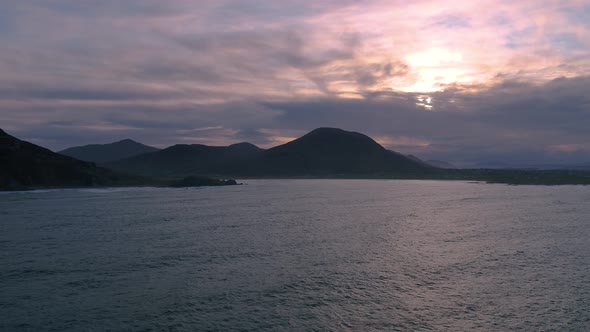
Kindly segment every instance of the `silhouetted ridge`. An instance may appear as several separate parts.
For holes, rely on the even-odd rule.
[[[208,146],[200,144],[178,144],[156,152],[144,154],[111,163],[107,165],[114,169],[138,174],[154,176],[165,176],[170,177],[196,175],[224,175],[233,173],[232,171],[245,160],[250,158],[262,152],[263,150],[250,143],[238,143],[226,147],[216,146]]]
[[[368,136],[335,128],[318,128],[291,142],[266,150],[261,149],[249,143],[239,143],[224,147],[216,147],[197,144],[191,145],[176,145],[160,151],[141,155],[112,163],[109,165],[115,169],[146,175],[169,176],[204,175],[245,176],[323,176],[360,175],[372,176],[381,174],[416,173],[428,171],[431,167],[395,152],[388,151]]]
[[[293,149],[308,153],[317,152],[323,152],[329,155],[340,153],[349,153],[355,151],[365,154],[371,152],[375,153],[387,151],[384,148],[368,136],[358,133],[345,131],[341,129],[331,128],[320,128],[312,131],[300,138],[269,150],[269,152],[277,150],[282,151],[286,151]]]
[[[0,130],[0,189],[24,189],[32,187],[56,187],[81,186],[108,185],[125,179],[125,177],[103,168],[98,167],[93,163],[81,161],[55,153],[47,149],[11,136]]]
[[[71,187],[141,185],[168,185],[186,186],[236,184],[232,181],[208,179],[203,175],[216,176],[223,178],[239,176],[250,177],[280,177],[389,178],[485,181],[495,183],[551,185],[574,184],[590,184],[590,172],[570,170],[478,169],[445,169],[432,167],[396,152],[387,150],[370,138],[362,134],[329,128],[320,128],[296,140],[268,150],[263,150],[247,143],[241,143],[226,147],[213,147],[202,145],[178,145],[159,151],[147,153],[113,163],[112,167],[130,172],[162,176],[167,178],[144,178],[116,173],[97,166],[93,163],[76,160],[11,136],[0,129],[0,190],[8,190],[47,187]]]
[[[450,163],[445,161],[435,160],[427,160],[426,163],[435,167],[446,169],[453,169],[457,168],[456,166]]]
[[[355,132],[351,132],[335,128],[318,128],[295,140],[280,146],[265,151],[255,166],[249,164],[248,171],[254,173],[267,175],[286,176],[299,176],[312,175],[323,176],[355,174],[371,175],[398,172],[418,172],[428,170],[429,167],[397,153],[390,152],[368,136]]]
[[[253,144],[245,142],[241,142],[243,143],[238,143],[228,146],[228,148],[234,150],[232,151],[237,151],[247,153],[251,153],[265,151]]]
[[[94,144],[69,148],[58,153],[76,158],[81,160],[95,162],[100,164],[107,163],[122,159],[128,158],[145,153],[158,151],[158,149],[153,147],[142,144],[130,139],[125,139],[113,143],[105,144]]]

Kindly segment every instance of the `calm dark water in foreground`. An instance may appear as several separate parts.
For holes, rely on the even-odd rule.
[[[0,331],[163,331],[224,330],[439,330],[443,331],[566,330],[590,331],[590,187],[563,186],[555,187],[490,185],[459,182],[334,180],[246,181],[248,186],[182,189],[131,188],[106,190],[69,190],[0,194]]]

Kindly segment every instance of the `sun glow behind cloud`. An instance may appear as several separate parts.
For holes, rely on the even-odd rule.
[[[70,144],[67,137],[88,137],[84,143],[95,143],[95,137],[106,137],[104,128],[130,128],[129,133],[165,131],[164,140],[216,141],[247,140],[266,146],[287,140],[317,126],[329,125],[362,131],[375,136],[402,136],[432,142],[423,153],[448,153],[450,146],[470,146],[475,141],[486,147],[495,143],[520,148],[528,138],[531,149],[567,152],[567,147],[587,141],[587,134],[573,134],[587,112],[587,79],[590,74],[590,0],[557,1],[553,0],[481,0],[477,1],[447,0],[392,1],[388,0],[249,1],[235,0],[204,1],[170,0],[86,1],[83,5],[69,0],[44,1],[0,1],[0,123],[25,138],[45,139],[59,149]],[[443,123],[456,129],[451,134],[438,133],[431,123]],[[534,147],[542,138],[553,140],[539,148]],[[540,126],[533,131],[523,127],[530,124]],[[218,128],[205,131],[183,131],[200,128]],[[512,107],[509,115],[503,113],[509,103]],[[342,112],[349,104],[356,111]],[[515,140],[514,133],[528,133]],[[567,105],[569,112],[561,111]]]
[[[588,47],[589,25],[569,17],[589,1],[572,1],[565,12],[563,2],[530,0],[515,3],[504,0],[482,0],[477,2],[421,0],[401,4],[380,0],[361,2],[320,1],[312,6],[304,2],[291,5],[270,2],[262,7],[228,0],[204,4],[175,0],[166,5],[151,1],[144,14],[141,10],[131,17],[119,12],[114,20],[112,15],[122,9],[107,2],[89,24],[82,6],[66,12],[68,1],[60,6],[24,4],[14,5],[18,13],[29,13],[29,20],[12,20],[13,43],[7,43],[0,64],[4,78],[37,80],[52,76],[50,68],[68,76],[94,77],[94,81],[119,81],[122,76],[130,84],[145,84],[146,79],[156,78],[162,86],[175,91],[206,91],[209,100],[241,99],[250,97],[291,98],[303,96],[336,95],[346,98],[362,98],[366,93],[391,90],[422,93],[440,91],[450,84],[488,84],[497,74],[527,76],[531,79],[547,80],[562,76],[570,77],[589,72],[590,63],[585,56]],[[39,67],[27,49],[27,45],[45,49],[43,54],[53,65],[26,71],[26,67]],[[137,11],[143,7],[139,1],[131,0],[129,8]],[[59,20],[63,29],[50,29]],[[43,36],[35,36],[31,31],[44,31]],[[21,67],[29,77],[22,76]]]
[[[462,53],[454,52],[444,48],[432,48],[425,51],[409,54],[405,56],[405,60],[417,77],[417,81],[414,85],[409,85],[394,87],[402,91],[409,92],[431,92],[443,90],[444,85],[454,83],[473,83],[467,79],[464,78],[468,71],[461,68],[463,61]]]

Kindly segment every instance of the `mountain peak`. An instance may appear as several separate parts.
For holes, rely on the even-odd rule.
[[[243,142],[228,146],[176,145],[154,153],[144,154],[108,164],[115,169],[131,173],[155,176],[221,175],[226,176],[324,176],[359,175],[372,176],[383,174],[404,174],[428,172],[431,167],[400,154],[389,151],[369,137],[360,133],[347,131],[341,129],[323,127],[318,128],[295,140],[267,150],[261,149],[250,143]]]
[[[248,142],[241,142],[239,143],[231,144],[230,147],[237,147],[244,146],[251,147],[255,147],[257,146],[253,144]]]
[[[239,168],[245,160],[249,160],[266,151],[250,143],[243,142],[227,146],[210,146],[199,144],[177,144],[153,153],[143,154],[109,163],[108,165],[114,169],[126,172],[154,176],[182,176],[207,175],[212,176],[227,175]]]
[[[131,139],[127,138],[125,139],[123,139],[117,142],[114,143],[127,143],[142,144],[140,143],[139,143]]]
[[[264,150],[255,145],[251,143],[247,142],[239,142],[241,143],[236,143],[229,146],[227,147],[230,149],[234,150],[238,150],[246,152],[251,152],[262,151]]]
[[[355,150],[367,152],[368,151],[380,151],[385,149],[370,137],[357,132],[348,131],[338,128],[320,127],[295,140],[288,143],[285,145],[312,145],[317,148],[324,147],[323,149]]]
[[[319,127],[309,132],[312,133],[323,133],[321,132],[330,133],[337,133],[348,132],[344,130],[339,128],[329,127]]]
[[[99,163],[106,163],[121,159],[127,158],[141,154],[158,151],[159,149],[142,144],[131,139],[127,138],[119,141],[107,144],[94,144],[69,148],[58,153],[65,155],[81,160]]]
[[[374,174],[392,172],[407,172],[422,171],[428,167],[398,153],[394,153],[387,150],[371,138],[361,133],[348,131],[336,128],[322,127],[313,130],[307,134],[295,140],[285,144],[265,151],[263,158],[258,167],[268,174],[295,175]]]
[[[301,137],[312,136],[339,136],[343,137],[345,136],[350,137],[354,137],[358,138],[360,137],[367,138],[373,141],[370,137],[361,133],[357,132],[344,130],[339,128],[324,127],[320,127],[313,130]]]
[[[347,131],[339,128],[325,127],[320,127],[311,131],[302,137],[304,137],[310,135],[337,135],[350,134],[355,133],[353,134],[358,134],[358,133]]]

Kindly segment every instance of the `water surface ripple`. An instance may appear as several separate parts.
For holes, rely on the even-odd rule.
[[[512,330],[541,331],[590,331],[590,187],[566,186],[516,186],[434,181],[307,180],[252,180],[243,186],[216,188],[170,189],[141,188],[61,190],[0,194],[0,331],[131,331],[282,330],[497,331]]]

